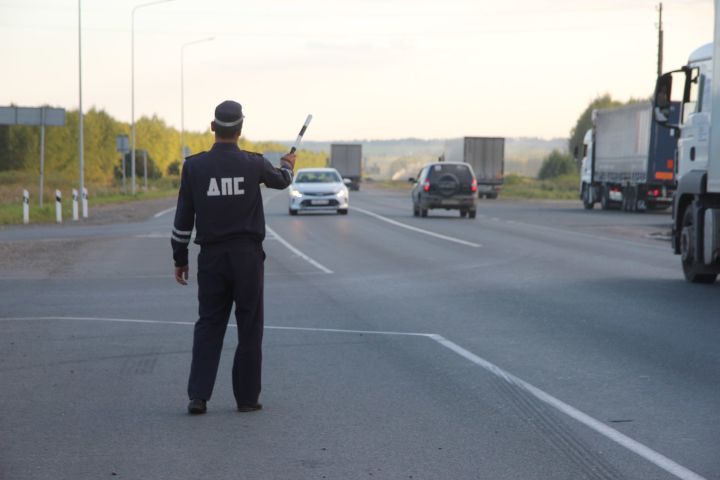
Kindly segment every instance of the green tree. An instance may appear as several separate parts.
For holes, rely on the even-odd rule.
[[[592,114],[593,110],[598,109],[616,107],[623,105],[623,103],[612,99],[607,93],[592,100],[577,120],[570,132],[568,147],[568,152],[573,152],[576,146],[581,153],[582,151],[583,140],[586,133],[592,126]]]
[[[542,180],[554,178],[564,175],[577,172],[576,163],[570,155],[556,150],[554,150],[544,159],[538,175],[538,178]]]
[[[141,182],[144,176],[145,152],[141,150],[136,150],[135,154],[136,158],[136,166],[135,170],[136,174],[136,182]],[[147,157],[148,179],[157,179],[161,177],[162,173],[152,155],[148,152]],[[127,153],[125,156],[125,175],[126,179],[130,179],[132,174],[132,169],[131,154]],[[114,176],[116,180],[122,179],[122,158],[120,158],[114,166]],[[177,161],[175,163],[180,164]]]

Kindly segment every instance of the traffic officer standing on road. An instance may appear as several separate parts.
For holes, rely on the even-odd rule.
[[[194,225],[196,232],[195,242],[201,246],[198,258],[198,283],[199,317],[195,324],[192,357],[188,388],[190,414],[206,413],[206,402],[210,399],[215,381],[224,337],[233,303],[237,323],[238,341],[232,370],[233,390],[239,412],[255,411],[262,408],[260,403],[263,320],[264,253],[262,245],[265,235],[265,223],[260,184],[275,189],[284,189],[292,182],[295,153],[282,156],[281,168],[277,168],[261,155],[240,150],[237,144],[243,124],[242,106],[235,101],[225,101],[217,106],[211,128],[216,135],[212,150],[188,157],[183,165],[177,207],[171,241],[175,266],[175,280],[182,285],[188,285],[188,247]]]

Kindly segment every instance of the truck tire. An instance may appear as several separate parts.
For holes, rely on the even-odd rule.
[[[603,210],[610,210],[611,206],[611,202],[609,198],[609,193],[607,188],[604,184],[601,188],[600,202],[602,211]]]
[[[692,207],[688,206],[683,215],[682,228],[680,243],[682,266],[685,279],[689,282],[703,284],[711,284],[715,282],[718,273],[708,273],[704,265],[697,261],[694,250],[697,231],[694,224],[694,217]]]
[[[426,218],[428,215],[428,209],[426,208],[420,208],[420,215],[421,217]]]
[[[476,218],[476,210],[472,209],[474,210],[470,210],[468,213],[469,218],[472,219]]]
[[[465,218],[467,216],[468,212],[467,210],[463,209],[462,209],[459,211],[461,219],[462,218]]]
[[[583,183],[582,188],[582,200],[584,209],[589,210],[593,209],[594,205],[594,203],[590,201],[590,187],[588,187],[588,185]]]

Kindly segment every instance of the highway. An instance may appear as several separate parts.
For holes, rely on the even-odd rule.
[[[479,201],[477,219],[460,219],[456,212],[430,211],[430,218],[414,218],[408,193],[366,189],[352,193],[349,216],[315,214],[288,216],[286,192],[264,191],[267,221],[263,411],[244,415],[235,411],[229,375],[236,334],[231,320],[215,392],[205,416],[191,417],[186,413],[186,385],[197,306],[195,278],[187,288],[173,282],[170,244],[171,210],[143,222],[100,226],[39,226],[0,228],[0,243],[25,254],[0,264],[0,383],[3,387],[0,444],[0,478],[9,480],[110,478],[239,479],[720,479],[720,285],[688,285],[666,239],[669,212],[583,211],[579,202]]]

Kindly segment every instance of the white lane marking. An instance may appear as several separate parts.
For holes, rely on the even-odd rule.
[[[316,261],[293,246],[283,238],[266,223],[266,230],[273,236],[268,239],[270,240],[277,240],[292,252],[326,274],[331,274],[334,272]],[[269,194],[263,198],[263,205],[265,205],[279,196],[282,191],[276,191]]]
[[[0,321],[34,321],[57,320],[90,321],[116,323],[128,323],[151,324],[191,325],[193,325],[193,322],[165,321],[138,319],[112,318],[96,317],[59,316],[38,316],[36,317],[0,317]]]
[[[379,335],[402,336],[430,337],[430,334],[422,333],[406,332],[384,331],[347,330],[343,329],[318,328],[302,327],[266,326],[265,328],[279,330],[302,331],[336,333],[345,333],[362,334]]]
[[[135,235],[135,238],[171,238],[172,236],[170,232],[162,233],[156,232],[152,232],[154,233],[141,234]]]
[[[318,262],[302,252],[293,246],[278,234],[270,227],[266,223],[266,229],[273,235],[274,239],[278,241],[296,255],[303,259],[318,269],[327,274],[331,274],[334,272]]]
[[[522,388],[541,401],[579,422],[669,473],[683,480],[705,480],[703,477],[646,446],[638,442],[592,417],[552,396],[544,391],[509,373],[492,363],[480,357],[439,335],[428,335],[441,345],[515,386]]]
[[[351,209],[370,216],[399,227],[407,229],[412,231],[448,241],[475,248],[483,247],[482,245],[457,238],[437,233],[419,228],[400,222],[391,219],[362,208],[351,206]]]
[[[513,385],[522,388],[541,401],[579,422],[676,477],[682,480],[706,480],[705,478],[641,443],[606,425],[600,421],[565,403],[553,396],[529,383],[507,372],[496,365],[478,356],[440,335],[434,334],[406,332],[349,330],[317,328],[291,327],[280,327],[266,326],[266,329],[340,333],[388,335],[424,337],[430,339],[496,376]],[[194,325],[194,322],[163,321],[136,319],[120,319],[93,317],[69,317],[49,316],[47,317],[0,317],[0,321],[51,320],[70,320],[151,324]]]
[[[194,322],[169,321],[158,320],[138,319],[110,318],[94,317],[58,316],[38,316],[36,317],[0,317],[0,321],[35,321],[58,320],[89,321],[116,323],[162,324],[177,325],[194,325]],[[399,336],[432,337],[432,334],[409,332],[357,330],[307,327],[266,326],[267,325],[263,328],[277,330],[302,331],[332,333],[361,334]],[[227,325],[231,327],[237,327],[232,322]]]
[[[175,210],[177,208],[175,207],[171,207],[156,213],[156,214],[153,215],[153,218],[158,218],[162,216]]]

